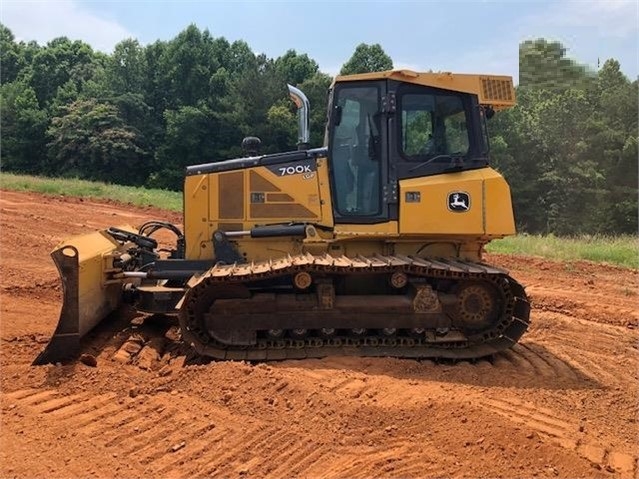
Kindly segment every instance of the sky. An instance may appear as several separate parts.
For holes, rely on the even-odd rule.
[[[518,46],[520,42],[541,37],[561,42],[567,49],[567,55],[594,70],[609,57],[620,61],[622,71],[633,81],[639,74],[639,0],[437,1],[265,1],[237,2],[139,0],[103,1],[58,0],[54,1],[2,0],[0,4],[0,21],[10,29],[18,40],[35,40],[42,45],[60,35],[85,41],[97,50],[110,53],[118,42],[127,38],[135,38],[142,44],[171,39],[192,23],[218,37],[222,36],[230,41],[245,40],[256,54],[263,53],[274,59],[290,49],[307,54],[318,63],[323,72],[335,75],[360,43],[379,43],[392,59],[396,68],[470,73],[503,74],[518,78]]]

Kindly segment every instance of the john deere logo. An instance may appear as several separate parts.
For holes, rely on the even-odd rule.
[[[448,201],[447,199],[448,206],[448,210],[456,212],[467,212],[470,208],[470,197],[467,193],[463,192],[453,192],[448,195]]]

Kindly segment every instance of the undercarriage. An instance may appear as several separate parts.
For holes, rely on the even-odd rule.
[[[501,270],[486,265],[452,259],[433,260],[404,256],[343,257],[317,256],[306,254],[273,261],[240,265],[218,265],[190,281],[179,314],[183,338],[200,354],[221,359],[256,360],[321,357],[338,354],[344,355],[466,359],[483,357],[511,347],[528,328],[530,307],[522,286]],[[362,284],[367,293],[359,291]]]

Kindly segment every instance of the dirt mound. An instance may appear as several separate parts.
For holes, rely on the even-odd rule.
[[[2,191],[0,199],[0,253],[1,297],[0,338],[1,394],[0,477],[450,477],[636,477],[638,365],[637,271],[583,262],[566,263],[491,254],[486,260],[510,270],[512,275],[526,285],[533,302],[532,325],[522,342],[510,351],[487,360],[451,364],[396,359],[334,358],[259,364],[201,361],[181,342],[176,325],[169,317],[145,317],[129,310],[95,330],[85,342],[83,359],[69,364],[31,367],[30,363],[43,348],[57,322],[61,293],[49,251],[66,236],[120,224],[138,225],[149,219],[165,219],[180,224],[179,215],[118,204]]]

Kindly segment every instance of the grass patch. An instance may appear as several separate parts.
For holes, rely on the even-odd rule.
[[[518,235],[516,236],[493,241],[487,246],[487,251],[493,253],[520,254],[540,256],[563,261],[586,260],[597,262],[604,262],[631,268],[639,268],[639,240],[637,236],[626,235],[618,236],[586,235],[578,237],[563,238],[552,235],[545,236],[535,235]]]
[[[181,212],[183,203],[182,193],[172,191],[139,187],[124,186],[76,179],[54,178],[19,175],[4,173],[0,173],[0,188],[7,190],[35,192],[45,194],[101,199],[108,199],[140,206],[151,206],[173,211]]]

